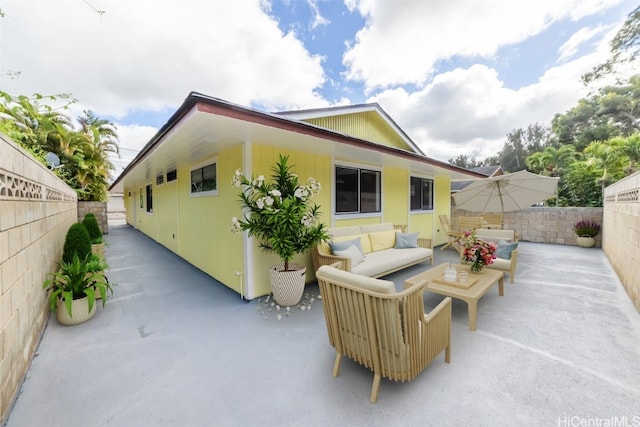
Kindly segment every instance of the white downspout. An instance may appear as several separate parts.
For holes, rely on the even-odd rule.
[[[254,257],[252,240],[248,235],[248,231],[242,232],[243,238],[243,253],[244,259],[243,268],[243,272],[240,277],[242,281],[241,285],[244,289],[245,294],[249,300],[255,298],[255,290],[253,284],[255,283],[254,270],[249,267],[254,265]],[[252,149],[250,141],[243,144],[243,164],[242,169],[245,175],[245,176],[252,177]]]

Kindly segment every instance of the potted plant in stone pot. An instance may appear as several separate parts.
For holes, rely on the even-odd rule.
[[[56,318],[62,325],[75,325],[86,321],[93,317],[96,310],[95,301],[98,296],[102,298],[102,306],[106,304],[106,290],[113,291],[104,273],[90,271],[90,254],[82,261],[76,252],[70,262],[63,261],[59,262],[59,270],[50,274],[50,278],[44,282],[43,287],[50,292],[49,299],[51,310],[56,312]]]
[[[577,244],[582,247],[589,248],[595,246],[595,237],[599,234],[601,227],[599,224],[593,221],[585,220],[580,220],[574,225],[573,230],[577,236]]]
[[[232,181],[234,186],[243,190],[239,195],[244,218],[233,217],[231,229],[235,232],[244,231],[258,239],[260,247],[266,251],[275,253],[282,259],[283,263],[273,266],[270,270],[271,285],[274,298],[279,305],[288,306],[297,304],[301,298],[304,290],[306,266],[291,262],[296,254],[305,252],[322,241],[329,240],[329,235],[324,225],[318,221],[319,207],[312,200],[322,186],[311,177],[306,184],[300,184],[297,175],[291,172],[292,166],[288,164],[289,156],[279,155],[279,160],[272,169],[272,181],[268,183],[262,175],[249,179],[240,170],[236,171]]]
[[[82,222],[85,226],[89,234],[91,245],[92,252],[104,259],[104,242],[102,232],[98,223],[97,219],[93,213],[87,213],[84,217]]]

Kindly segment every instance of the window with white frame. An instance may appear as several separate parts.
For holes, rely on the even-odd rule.
[[[217,164],[214,162],[205,166],[196,168],[191,170],[191,195],[206,195],[217,194]]]
[[[381,212],[381,173],[380,171],[343,166],[336,166],[335,171],[335,205],[337,214],[345,214],[374,213]]]
[[[431,179],[411,176],[410,181],[410,208],[412,211],[421,210],[433,210],[433,180]]]

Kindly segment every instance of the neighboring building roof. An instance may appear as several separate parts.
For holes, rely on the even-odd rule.
[[[502,172],[501,166],[483,166],[479,167],[469,168],[469,170],[482,174],[486,177],[490,177],[503,175],[503,170]],[[451,181],[451,192],[456,192],[461,190],[474,181]]]
[[[451,179],[480,178],[484,175],[424,156],[420,151],[414,152],[384,145],[348,135],[337,131],[320,127],[295,118],[295,112],[272,114],[245,107],[192,91],[182,104],[110,186],[110,190],[122,191],[123,180],[129,176],[137,181],[152,180],[156,172],[173,167],[181,160],[190,162],[207,155],[213,155],[224,146],[252,141],[259,135],[261,143],[298,149],[302,147],[309,151],[356,159],[376,161],[383,157],[389,162],[412,165],[412,169],[426,173],[448,173]],[[166,140],[180,138],[180,144],[162,144]],[[390,121],[400,134],[405,135],[394,123]]]

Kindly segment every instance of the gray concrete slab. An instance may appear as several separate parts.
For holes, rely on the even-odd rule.
[[[335,351],[329,346],[317,286],[308,286],[304,311],[297,307],[277,321],[277,311],[262,299],[248,302],[132,228],[112,223],[106,238],[110,280],[117,283],[114,297],[90,322],[72,327],[61,326],[51,318],[20,394],[7,422],[8,427],[37,426],[337,426],[401,426],[614,425],[640,425],[640,314],[635,310],[601,250],[521,242],[519,249],[519,266],[515,284],[506,283],[503,298],[493,288],[479,303],[477,332],[468,331],[467,305],[453,301],[452,362],[446,365],[442,355],[415,380],[404,384],[383,380],[377,405],[369,402],[372,373],[345,358],[339,378],[331,375]],[[428,266],[422,265],[390,276],[400,290],[404,279]],[[435,250],[436,263],[457,259],[454,250]],[[441,300],[439,296],[425,292],[425,305],[429,310]]]

